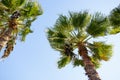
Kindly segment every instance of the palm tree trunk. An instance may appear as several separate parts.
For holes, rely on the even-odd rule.
[[[82,43],[78,44],[79,52],[79,53],[83,60],[84,66],[85,72],[86,70],[86,75],[88,76],[89,80],[101,80],[95,68],[95,67],[90,58],[88,55],[87,49],[84,44],[80,44]]]
[[[0,50],[5,46],[10,39],[11,38],[12,30],[14,29],[10,28],[8,30],[3,33],[0,37]]]
[[[5,58],[9,56],[11,51],[13,51],[14,46],[16,38],[15,36],[14,38],[11,38],[8,42],[7,41],[6,48],[2,57],[0,58]]]
[[[11,39],[12,33],[13,30],[16,29],[17,23],[16,25],[16,20],[20,15],[21,14],[17,11],[16,11],[11,15],[10,19],[8,27],[9,25],[9,27],[6,31],[1,34],[0,39],[0,51],[5,45],[6,47],[6,45],[9,41]]]

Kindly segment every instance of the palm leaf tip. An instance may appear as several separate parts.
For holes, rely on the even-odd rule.
[[[52,29],[48,28],[49,29],[46,29],[47,36],[49,41],[51,40],[51,37],[52,39],[55,33]]]
[[[115,34],[120,33],[120,27],[118,27],[110,29],[109,33],[111,34]]]
[[[60,69],[64,67],[69,63],[70,63],[71,59],[71,57],[69,56],[64,56],[63,58],[62,56],[58,62],[57,61],[58,65],[59,70]]]
[[[38,16],[39,15],[43,14],[43,10],[40,4],[36,1],[35,3],[34,1],[33,10],[34,12],[38,12]],[[33,14],[36,15],[36,13]],[[31,12],[32,12],[32,11],[31,10]]]
[[[25,41],[26,37],[28,34],[33,32],[30,28],[26,27],[21,33],[22,37],[21,36],[21,41]]]

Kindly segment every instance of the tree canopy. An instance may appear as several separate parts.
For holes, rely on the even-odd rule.
[[[102,60],[107,61],[111,58],[112,54],[112,46],[101,41],[91,41],[91,39],[95,39],[99,37],[103,37],[107,35],[108,31],[108,29],[110,26],[108,18],[102,14],[97,12],[93,15],[90,14],[86,11],[82,11],[80,12],[69,12],[69,14],[68,16],[62,15],[60,15],[56,21],[56,22],[53,28],[48,28],[47,34],[48,40],[52,48],[60,52],[61,53],[61,57],[59,61],[58,62],[58,68],[60,68],[65,67],[68,63],[72,62],[74,66],[79,66],[80,64],[83,68],[84,66],[86,71],[87,69],[89,64],[91,64],[92,67],[93,65],[97,68],[99,67],[101,59]],[[90,72],[86,72],[86,74],[88,73]],[[78,52],[75,51],[78,50]],[[90,61],[90,63],[87,62]],[[95,71],[94,67],[93,68]],[[99,80],[101,79],[96,79]],[[90,80],[92,80],[91,78]],[[89,78],[89,75],[88,76]]]
[[[7,57],[13,49],[13,48],[15,44],[15,40],[16,42],[17,38],[21,38],[21,41],[25,41],[25,39],[28,34],[33,32],[30,27],[31,27],[32,22],[36,20],[38,18],[36,17],[40,15],[44,12],[43,11],[40,5],[37,1],[27,0],[1,0],[0,3],[0,20],[1,18],[0,25],[0,31],[1,49],[6,46],[4,54],[2,57],[3,58]],[[9,36],[8,34],[9,32]]]

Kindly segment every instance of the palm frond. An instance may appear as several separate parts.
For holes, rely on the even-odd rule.
[[[71,59],[71,57],[69,56],[63,56],[63,58],[62,56],[58,62],[58,68],[60,69],[66,66],[66,65],[70,63]]]
[[[115,34],[120,33],[120,27],[118,27],[110,29],[109,33],[111,34]]]
[[[72,31],[73,30],[73,26],[72,26],[68,17],[63,15],[60,15],[58,19],[56,21],[55,26],[54,24],[55,28],[54,26],[55,30],[65,33],[68,33]]]
[[[0,4],[0,9],[1,11],[5,10],[9,10],[8,9],[1,1]]]
[[[84,66],[83,60],[76,58],[73,60],[73,65],[74,67],[79,66]]]
[[[25,39],[28,34],[33,32],[30,28],[26,27],[26,29],[25,27],[23,31],[21,31],[21,37],[22,35],[21,41],[25,41]]]
[[[92,18],[90,24],[88,26],[86,31],[89,33],[87,34],[89,34],[93,37],[105,36],[107,34],[107,30],[110,25],[109,26],[109,22],[107,18],[108,17],[102,16],[104,15],[100,13],[96,13]]]
[[[75,42],[79,40],[84,40],[87,36],[85,32],[85,29],[83,28],[89,23],[90,19],[91,16],[87,13],[89,12],[84,11],[84,12],[75,13],[69,12],[69,16],[60,15],[58,19],[57,18],[56,22],[54,26],[54,30],[58,31],[56,32],[61,32],[61,33],[66,35],[68,39],[69,37],[71,40],[71,41]],[[83,26],[84,24],[84,27],[82,27],[80,26]]]
[[[94,63],[95,68],[99,68],[101,66],[100,59],[99,61],[98,57],[92,56],[91,58],[93,65]]]
[[[38,2],[34,2],[30,1],[29,2],[24,5],[26,6],[23,6],[21,10],[21,14],[25,17],[31,18],[29,17],[35,17],[42,14],[43,12],[42,8],[41,7]]]
[[[83,11],[85,12],[78,12],[80,13],[74,12],[69,12],[71,23],[74,27],[76,30],[82,29],[81,30],[85,27],[87,26],[90,21],[91,15],[89,15],[87,11]]]
[[[59,51],[59,50],[64,49],[64,45],[66,37],[65,35],[60,32],[57,32],[51,29],[48,29],[47,32],[48,39],[52,48]]]
[[[33,18],[29,19],[24,19],[23,21],[19,20],[23,23],[25,23],[17,26],[19,26],[18,30],[19,28],[19,36],[21,36],[21,41],[25,41],[25,39],[28,34],[33,32],[30,27],[31,27],[32,22],[36,20],[36,18]]]
[[[55,32],[54,31],[52,28],[47,28],[46,30],[47,36],[48,38],[53,36]]]
[[[120,27],[120,4],[119,6],[115,8],[110,12],[109,19],[111,23],[112,27],[116,28],[119,27]]]
[[[22,4],[24,4],[26,0],[1,0],[2,4],[3,4],[12,11],[17,10],[15,9],[19,7],[22,6]]]
[[[92,56],[100,60],[108,61],[111,57],[112,55],[112,46],[104,43],[105,42],[94,42],[91,47],[90,45],[89,48],[91,51],[92,53],[93,51],[93,55]]]
[[[55,42],[55,43],[64,43],[65,39],[68,37],[60,32],[54,32],[54,34],[50,36],[50,34],[49,34],[48,38],[51,41]],[[50,32],[49,32],[50,33]]]

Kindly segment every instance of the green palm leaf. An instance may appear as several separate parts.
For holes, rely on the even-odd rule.
[[[71,23],[74,27],[74,28],[78,30],[81,29],[82,29],[87,26],[87,25],[90,21],[91,16],[89,15],[87,11],[83,11],[85,12],[78,12],[80,13],[73,12],[69,12]]]
[[[43,13],[43,9],[42,11],[40,4],[39,6],[38,2],[29,2],[25,4],[26,5],[22,7],[21,14],[25,16],[23,17],[28,17],[28,18],[37,16],[42,14]]]
[[[75,58],[73,62],[74,67],[79,66],[84,66],[83,61],[83,60],[76,58]]]
[[[25,39],[28,34],[33,32],[30,28],[26,27],[26,29],[25,27],[23,31],[21,31],[21,35],[22,37],[21,41],[25,41]]]
[[[94,42],[94,43],[90,45],[93,45],[89,47],[90,49],[93,53],[93,57],[98,59],[101,60],[107,61],[111,58],[112,54],[112,46],[104,43],[105,42]]]
[[[111,27],[109,31],[110,34],[116,34],[120,32],[120,4],[119,6],[115,8],[111,11],[109,16],[109,20],[111,24]]]
[[[8,8],[12,11],[13,11],[17,8],[21,6],[23,5],[21,4],[24,4],[26,0],[1,0],[2,3]]]
[[[50,29],[47,30],[48,35],[48,39],[52,48],[56,49],[54,50],[59,50],[59,51],[63,49],[64,45],[65,42],[64,42],[66,38],[66,36],[60,32],[56,32]]]
[[[90,23],[87,28],[87,30],[88,34],[89,34],[94,37],[105,36],[107,32],[107,28],[109,27],[109,23],[107,17],[103,16],[104,15],[100,13],[96,13],[92,18]]]
[[[63,15],[60,15],[58,19],[56,21],[55,26],[55,30],[57,30],[64,33],[64,34],[67,33],[71,32],[73,29],[73,25],[72,27],[69,19],[69,18]]]
[[[1,12],[3,10],[8,10],[8,9],[1,1],[0,4],[0,8]]]
[[[19,36],[21,36],[21,41],[25,41],[25,39],[28,34],[33,32],[30,28],[31,25],[34,20],[36,20],[36,18],[33,18],[29,19],[19,20],[18,23],[19,21],[25,24],[19,25]]]
[[[100,61],[98,58],[99,57],[92,56],[91,59],[93,63],[95,66],[95,68],[99,68],[101,66]]]
[[[120,33],[120,27],[118,27],[110,29],[109,33],[111,34],[115,34]]]
[[[69,62],[70,64],[71,58],[70,56],[69,56],[63,56],[63,58],[62,56],[58,62],[58,68],[62,68],[65,67]]]
[[[119,27],[120,27],[120,4],[118,7],[114,8],[111,12],[109,16],[109,19],[111,23],[112,27],[116,28]]]

